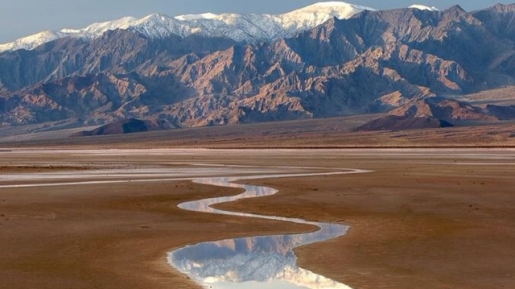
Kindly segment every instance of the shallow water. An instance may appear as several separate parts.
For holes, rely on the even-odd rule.
[[[277,190],[268,187],[234,184],[236,180],[278,177],[305,176],[337,174],[361,173],[366,171],[353,170],[346,172],[305,174],[272,175],[264,176],[221,178],[204,178],[195,180],[196,183],[244,189],[245,192],[237,196],[214,198],[180,204],[180,208],[193,211],[276,220],[305,224],[314,226],[314,232],[300,234],[265,236],[231,239],[214,242],[207,242],[189,246],[179,249],[170,253],[168,259],[171,265],[187,275],[205,288],[225,289],[242,288],[248,289],[259,288],[285,289],[302,288],[310,288],[315,289],[328,288],[349,289],[350,287],[320,275],[297,266],[293,248],[338,237],[345,234],[349,227],[343,225],[326,223],[310,222],[299,219],[230,212],[211,208],[215,204],[229,202],[244,198],[250,198],[266,196],[275,194]]]

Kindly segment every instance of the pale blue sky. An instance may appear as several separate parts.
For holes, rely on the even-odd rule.
[[[310,0],[260,0],[256,1],[236,0],[96,0],[0,0],[0,44],[44,30],[58,30],[62,28],[82,28],[94,22],[113,20],[125,16],[142,17],[152,13],[163,13],[171,16],[207,12],[219,13],[226,12],[249,13],[281,13],[289,11],[322,1]],[[436,0],[398,0],[394,1],[362,0],[348,0],[347,3],[368,6],[378,9],[390,9],[404,7],[414,4],[421,4],[429,6],[435,6],[441,10],[457,4],[469,11],[476,10],[492,6],[496,3],[508,4],[515,1],[489,0],[456,0],[452,1]]]

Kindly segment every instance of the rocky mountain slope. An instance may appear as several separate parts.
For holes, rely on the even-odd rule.
[[[316,27],[288,38],[244,44],[227,36],[217,37],[194,34],[188,36],[174,34],[152,37],[133,29],[119,29],[106,32],[94,39],[67,37],[49,42],[30,50],[8,51],[0,54],[0,122],[7,124],[27,124],[75,118],[88,125],[103,124],[118,120],[135,118],[164,122],[173,127],[216,125],[308,118],[319,118],[385,112],[398,116],[436,118],[436,122],[491,121],[514,118],[510,109],[471,104],[457,100],[457,96],[515,84],[515,22],[510,21],[515,15],[515,5],[497,5],[487,9],[470,13],[457,6],[441,11],[414,8],[383,11],[363,11],[347,19],[332,18]],[[188,20],[210,18],[210,16],[183,16]]]

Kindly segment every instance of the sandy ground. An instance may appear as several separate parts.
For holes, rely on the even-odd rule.
[[[280,189],[279,195],[222,205],[233,210],[291,217],[299,217],[309,220],[337,222],[352,225],[348,235],[338,239],[297,249],[301,266],[359,289],[364,288],[515,288],[515,151],[503,150],[387,150],[249,151],[104,151],[101,155],[74,151],[44,152],[38,151],[0,152],[0,178],[14,172],[47,171],[50,165],[61,168],[181,167],[181,163],[216,163],[263,166],[292,166],[338,168],[346,167],[375,170],[369,174],[262,180],[253,180],[252,183],[268,185]],[[166,264],[166,251],[196,242],[234,237],[285,232],[302,232],[303,226],[264,220],[246,219],[181,211],[175,206],[182,201],[237,193],[237,190],[196,185],[188,181],[161,181],[144,183],[99,184],[37,188],[0,189],[0,288],[199,288],[185,277],[177,273]]]

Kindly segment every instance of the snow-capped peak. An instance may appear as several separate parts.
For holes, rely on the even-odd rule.
[[[213,19],[219,17],[219,15],[211,13],[205,13],[201,14],[195,14],[181,15],[174,18],[180,21],[186,21],[202,19]]]
[[[261,14],[248,14],[244,15],[228,13],[224,14],[215,14],[209,13],[184,15],[173,17],[162,14],[154,14],[138,19],[131,17],[126,17],[112,21],[96,23],[82,29],[63,29],[59,31],[47,31],[19,39],[13,42],[0,45],[0,52],[11,50],[24,49],[31,50],[42,44],[58,39],[68,37],[90,39],[98,38],[104,33],[111,30],[120,29],[136,31],[150,38],[161,38],[174,34],[184,37],[195,34],[213,37],[227,37],[239,42],[268,41],[292,36],[299,32],[311,29],[334,17],[341,19],[346,19],[364,10],[374,10],[370,8],[337,1],[317,3],[300,9],[279,15]]]
[[[59,32],[53,31],[43,31],[36,34],[25,37],[18,39],[13,42],[4,44],[0,44],[0,52],[12,50],[24,49],[28,49],[28,50],[36,48],[38,46],[54,40],[62,38],[66,36]]]
[[[92,24],[85,28],[81,29],[63,29],[59,32],[66,34],[73,34],[94,35],[102,34],[105,32],[111,30],[127,28],[138,19],[131,17],[124,17],[117,20],[98,23]]]
[[[439,11],[439,9],[433,6],[431,7],[423,5],[415,4],[413,5],[412,5],[408,8],[415,9],[423,10],[434,11]]]
[[[127,29],[138,20],[133,17],[125,17],[117,20],[92,24],[85,28],[81,29],[63,29],[59,31],[45,31],[19,39],[13,42],[4,44],[0,44],[0,52],[12,50],[25,49],[30,50],[50,41],[67,37],[82,38],[94,38],[100,36],[107,31],[118,29]]]
[[[364,10],[375,10],[369,7],[350,4],[345,2],[335,1],[331,1],[329,2],[321,2],[290,12],[275,16],[275,17],[283,26],[290,27],[296,27],[300,28],[304,25],[309,26],[309,28],[315,27],[334,17],[341,19],[347,19]]]
[[[371,10],[375,10],[369,7],[357,5],[352,4],[340,1],[329,1],[327,2],[319,2],[303,8],[287,13],[285,14],[300,13],[333,13],[341,17],[349,17],[349,14],[355,14],[356,11]]]

